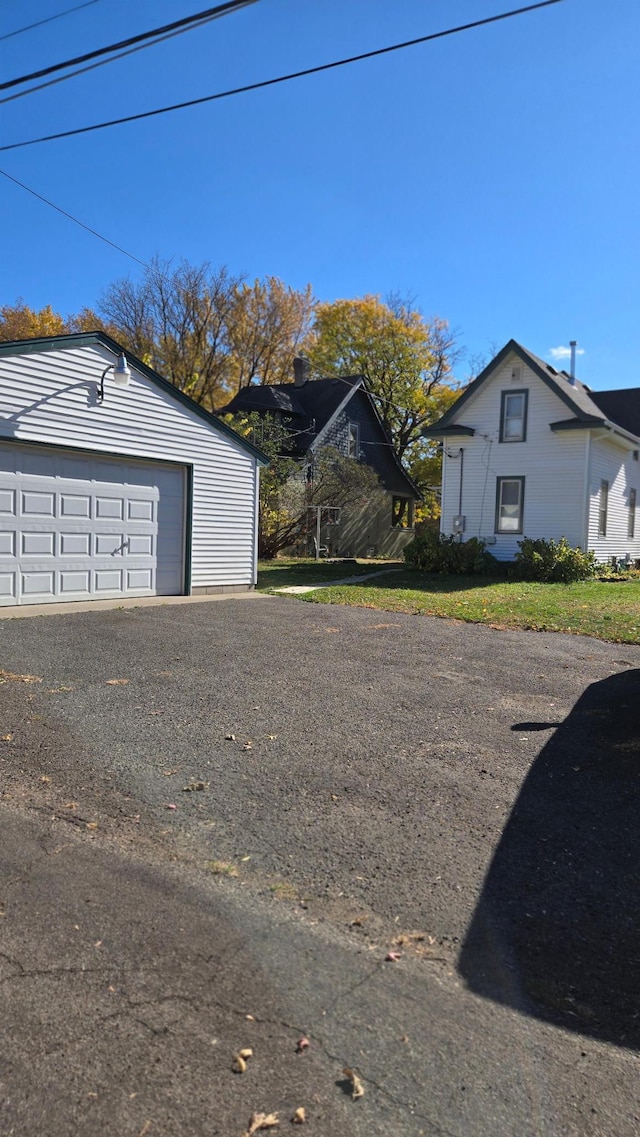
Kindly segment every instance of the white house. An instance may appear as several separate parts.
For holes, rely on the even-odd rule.
[[[477,537],[487,541],[498,560],[512,560],[523,537],[565,539],[573,546],[594,551],[599,561],[614,557],[640,558],[640,522],[635,515],[640,482],[640,388],[594,392],[564,371],[558,371],[511,339],[437,424],[424,431],[427,436],[443,442],[442,509],[441,532],[460,535],[461,540]]]
[[[260,452],[138,359],[123,357],[121,347],[101,331],[0,344],[0,605],[247,590],[255,586],[256,574],[259,467],[267,462]]]

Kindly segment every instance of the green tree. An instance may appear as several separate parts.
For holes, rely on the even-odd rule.
[[[248,438],[263,451],[270,460],[270,465],[261,471],[258,528],[258,551],[260,559],[270,559],[295,542],[314,535],[315,527],[314,507],[321,505],[342,508],[369,504],[374,508],[383,493],[378,477],[371,467],[343,456],[330,447],[323,448],[314,456],[292,457],[290,433],[270,415],[263,417],[254,412],[247,415],[225,416],[225,420],[241,435]]]
[[[293,378],[293,360],[304,339],[308,336],[315,303],[310,284],[302,292],[292,288],[276,277],[270,276],[262,280],[256,279],[252,285],[241,284],[237,288],[227,321],[227,335],[230,383],[235,391],[257,380],[261,385],[291,382]]]
[[[69,323],[61,314],[54,311],[50,304],[39,310],[30,308],[21,297],[14,306],[8,305],[0,307],[0,341],[7,342],[21,339],[43,337],[63,334],[69,330]]]
[[[457,357],[456,338],[445,321],[437,317],[427,320],[406,300],[391,295],[385,303],[379,296],[368,295],[361,298],[318,304],[314,324],[305,346],[314,370],[318,375],[363,375],[398,454],[418,485],[430,496],[430,510],[436,506],[431,486],[439,484],[439,453],[437,448],[422,437],[423,428],[438,419],[459,395],[452,369]]]
[[[175,267],[156,258],[138,283],[127,277],[115,281],[101,297],[99,309],[108,324],[117,329],[116,339],[199,403],[211,410],[224,401],[229,391],[229,366],[227,336],[227,323],[241,279],[224,268],[213,269],[207,261],[197,266],[183,260]]]

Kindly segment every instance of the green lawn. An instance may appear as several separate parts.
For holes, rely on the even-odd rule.
[[[399,562],[387,562],[329,563],[324,560],[317,562],[312,559],[291,559],[279,558],[271,561],[263,561],[259,562],[257,589],[263,591],[290,585],[302,585],[333,581],[377,571],[391,566]]]
[[[378,580],[326,588],[304,595],[303,600],[315,603],[352,605],[387,611],[455,618],[463,621],[484,623],[497,628],[512,628],[569,632],[622,643],[640,643],[640,580],[608,582],[594,581],[566,585],[513,582],[488,578],[431,575],[401,570]]]

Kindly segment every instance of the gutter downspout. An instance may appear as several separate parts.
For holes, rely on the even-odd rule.
[[[461,446],[459,451],[460,461],[459,495],[459,505],[458,516],[462,516],[463,483],[464,450]],[[459,542],[462,543],[463,537],[461,532],[459,535]]]
[[[582,549],[585,554],[588,550],[589,534],[590,510],[590,460],[591,438],[591,431],[588,430],[586,440],[584,470],[584,508]]]

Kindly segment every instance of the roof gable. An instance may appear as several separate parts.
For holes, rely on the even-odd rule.
[[[386,445],[395,471],[406,490],[418,499],[423,495],[405,470],[387,433],[377,408],[362,375],[308,380],[298,387],[294,383],[244,387],[231,402],[219,410],[217,414],[252,413],[272,413],[278,410],[297,419],[291,424],[292,438],[291,454],[302,456],[322,445],[323,439],[336,419],[354,398],[365,399],[380,437],[380,442],[371,442],[369,456],[374,457],[374,446]],[[369,461],[369,465],[379,469],[379,462]],[[362,442],[362,448],[367,453],[367,444]]]
[[[425,430],[426,435],[444,433],[456,424],[458,416],[465,405],[477,394],[480,389],[494,374],[510,355],[514,354],[539,377],[552,392],[559,397],[578,419],[586,424],[598,420],[604,424],[601,412],[587,388],[578,381],[572,385],[565,373],[559,372],[512,339],[501,350],[480,374],[465,390],[443,417],[433,426]],[[471,428],[464,428],[466,432]]]
[[[208,425],[218,432],[232,438],[234,442],[255,458],[260,465],[268,465],[269,460],[261,451],[239,435],[229,426],[197,403],[166,379],[124,348],[103,331],[96,331],[87,333],[71,333],[63,335],[5,342],[0,344],[0,358],[63,349],[67,347],[102,346],[117,356],[124,352],[132,367],[181,404],[204,420]]]

